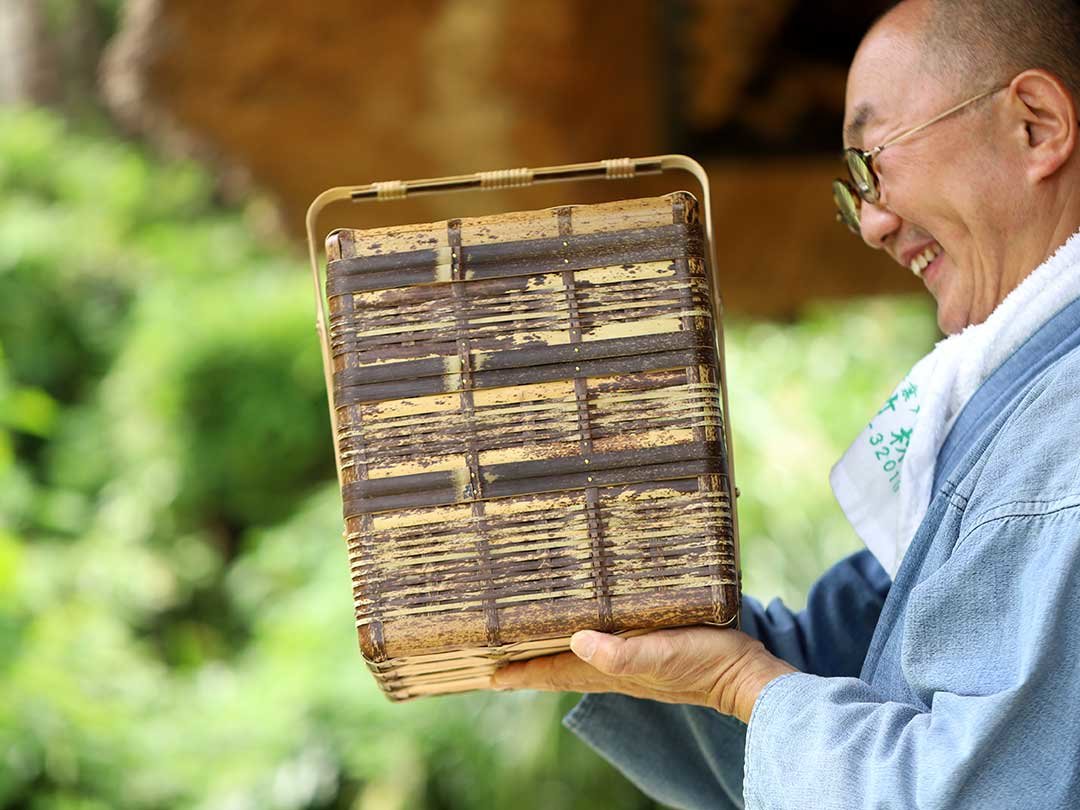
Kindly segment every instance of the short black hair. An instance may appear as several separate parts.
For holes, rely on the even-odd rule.
[[[1080,104],[1080,0],[932,0],[925,29],[926,63],[965,84],[973,92],[990,88],[990,82],[1006,82],[1019,72],[1031,68],[1045,69],[1061,80],[1076,101]]]

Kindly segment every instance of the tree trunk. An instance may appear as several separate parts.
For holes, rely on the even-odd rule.
[[[0,53],[5,55],[0,61],[0,104],[29,104],[54,102],[58,95],[58,80],[54,55],[50,46],[43,4],[37,0],[0,0]]]

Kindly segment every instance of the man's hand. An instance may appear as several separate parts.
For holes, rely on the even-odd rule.
[[[748,722],[755,701],[762,688],[777,676],[797,670],[767,652],[760,642],[736,630],[700,626],[660,630],[633,637],[620,637],[589,630],[576,632],[571,639],[571,652],[513,663],[497,671],[492,677],[491,686],[496,689],[530,689],[585,692],[613,692],[665,702],[706,706]]]

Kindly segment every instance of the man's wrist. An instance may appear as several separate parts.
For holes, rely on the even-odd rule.
[[[732,673],[730,681],[726,688],[719,690],[717,701],[713,707],[722,713],[734,716],[743,722],[748,723],[754,706],[758,697],[767,684],[779,676],[800,671],[786,662],[768,653],[762,646],[742,663]]]

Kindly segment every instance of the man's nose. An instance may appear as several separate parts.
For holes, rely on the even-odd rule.
[[[901,218],[886,208],[863,201],[860,207],[860,224],[861,236],[868,245],[876,249],[882,249],[887,238],[898,230],[901,224]]]

